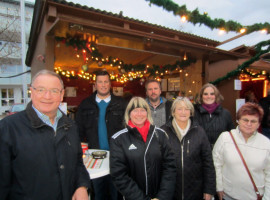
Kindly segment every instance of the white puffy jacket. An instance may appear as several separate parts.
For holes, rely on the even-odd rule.
[[[257,199],[252,183],[248,175],[240,157],[236,149],[229,132],[223,132],[219,137],[217,141],[214,146],[213,153],[213,157],[216,173],[216,191],[223,191],[227,194],[233,198],[237,199],[246,200],[252,200]],[[231,131],[245,160],[255,182],[260,194],[264,194],[263,200],[270,200],[270,140],[263,135],[257,132],[252,135],[246,143],[244,138],[237,127]]]

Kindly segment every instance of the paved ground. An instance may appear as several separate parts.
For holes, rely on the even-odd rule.
[[[0,120],[6,116],[7,115],[0,115]]]

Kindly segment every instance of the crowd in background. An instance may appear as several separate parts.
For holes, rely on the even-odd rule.
[[[209,83],[203,85],[200,91],[198,101],[194,104],[186,97],[178,97],[172,102],[161,96],[161,84],[155,80],[148,80],[145,85],[146,93],[146,98],[138,97],[133,97],[127,101],[120,97],[114,95],[111,91],[110,77],[107,71],[97,71],[95,85],[96,91],[80,103],[76,115],[75,122],[67,118],[58,108],[64,94],[62,80],[56,73],[43,70],[33,78],[31,86],[31,101],[25,111],[19,113],[1,120],[0,129],[0,199],[7,200],[27,199],[84,200],[88,199],[87,191],[92,191],[94,200],[117,200],[121,199],[132,200],[197,200],[201,199],[210,200],[214,199],[221,200],[252,200],[257,199],[270,200],[270,115],[270,95],[258,101],[251,100],[243,105],[237,112],[237,123],[232,122],[231,113],[220,104],[224,99],[217,88]],[[87,142],[89,149],[98,149],[110,151],[110,175],[90,180],[89,175],[83,165],[80,142]]]

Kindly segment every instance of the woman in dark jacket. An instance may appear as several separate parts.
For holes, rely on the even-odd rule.
[[[175,160],[174,155],[169,145],[167,134],[161,129],[152,125],[151,111],[150,110],[147,102],[141,97],[135,97],[130,100],[125,112],[125,118],[126,128],[118,132],[112,136],[110,147],[110,171],[113,182],[120,193],[124,196],[126,200],[171,200],[173,195],[176,175]]]
[[[201,199],[210,200],[215,192],[215,173],[210,144],[203,129],[193,121],[191,117],[194,113],[194,107],[188,98],[179,97],[174,100],[171,108],[172,118],[162,127],[169,136],[169,141],[176,157],[177,172],[176,181],[176,186],[174,196],[174,200],[199,200]]]
[[[201,89],[197,105],[195,105],[195,113],[194,120],[196,120],[199,124],[199,125],[203,127],[207,135],[212,148],[220,134],[225,131],[229,131],[235,127],[232,121],[231,115],[229,111],[221,106],[220,104],[223,99],[224,99],[222,95],[221,95],[219,91],[213,84],[207,83]]]

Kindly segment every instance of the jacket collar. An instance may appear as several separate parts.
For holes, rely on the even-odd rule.
[[[173,117],[171,116],[170,118],[165,125],[170,128],[173,132],[175,132],[172,124]],[[198,122],[196,120],[195,121],[193,117],[190,117],[191,121],[191,125],[190,128],[188,131],[189,133],[189,130],[191,129],[198,126]]]
[[[89,100],[93,103],[97,104],[96,99],[97,91],[96,91],[91,95],[89,96]],[[109,105],[115,104],[116,102],[116,97],[111,91],[111,99],[109,103]]]
[[[198,108],[200,113],[208,113],[208,111],[200,104],[199,103]],[[222,109],[221,105],[220,104],[212,114],[219,114],[220,113]]]
[[[43,126],[46,125],[38,116],[34,109],[33,110],[32,103],[32,102],[33,101],[29,102],[26,108],[26,112],[27,116],[30,120],[31,124],[33,128],[38,128]],[[67,127],[71,126],[71,124],[69,118],[60,110],[61,111],[63,115],[62,116],[59,120],[58,123],[58,127],[62,126],[66,126]]]
[[[141,138],[139,139],[143,140],[141,135],[135,126],[134,128],[133,128],[127,125],[127,128],[129,132],[135,136]],[[153,132],[155,127],[153,126],[155,125],[150,124],[150,127],[148,133],[146,142],[148,142],[148,138],[149,139]]]

